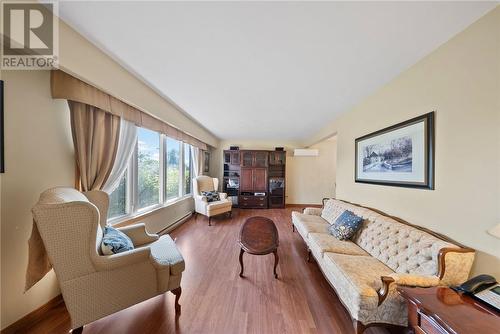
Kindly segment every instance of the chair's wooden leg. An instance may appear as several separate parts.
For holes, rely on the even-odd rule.
[[[211,226],[211,217],[208,217],[208,225]]]
[[[277,254],[277,249],[275,249],[273,253],[274,253],[275,262],[274,265],[274,275],[276,280],[278,277],[278,275],[276,271],[278,265],[279,259],[278,252]]]
[[[175,296],[175,314],[177,315],[181,313],[181,306],[179,303],[179,301],[182,291],[181,287],[179,287],[171,291]]]
[[[242,248],[240,251],[239,259],[240,267],[241,267],[239,275],[241,277],[243,277],[244,266],[243,263],[243,257],[244,251]]]
[[[71,330],[71,333],[74,334],[81,334],[83,331],[83,326],[76,328]]]

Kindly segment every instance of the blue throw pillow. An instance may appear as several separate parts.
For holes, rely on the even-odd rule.
[[[329,233],[336,237],[337,239],[342,240],[347,240],[353,237],[358,230],[361,226],[363,221],[363,218],[356,215],[350,211],[346,210],[338,217],[334,224],[329,227]]]
[[[202,191],[201,194],[207,198],[207,202],[210,202],[219,201],[220,199],[219,193],[216,191]]]
[[[108,255],[115,254],[127,251],[134,249],[133,241],[124,233],[112,227],[108,226],[104,228],[104,232],[103,238],[101,244],[101,250],[104,255]]]

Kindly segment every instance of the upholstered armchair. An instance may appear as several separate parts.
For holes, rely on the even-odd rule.
[[[197,214],[201,214],[208,217],[208,221],[209,227],[211,224],[211,218],[214,216],[226,213],[231,214],[232,205],[232,201],[228,199],[226,193],[219,193],[220,200],[211,202],[208,202],[207,198],[202,195],[202,191],[217,191],[219,182],[217,178],[213,178],[208,176],[199,176],[193,179],[193,185],[195,205],[195,211]]]
[[[38,202],[32,210],[33,215],[51,263],[57,276],[64,300],[70,315],[73,333],[81,333],[84,325],[170,290],[175,296],[175,313],[180,315],[180,306],[178,302],[181,294],[180,280],[185,267],[183,258],[169,235],[160,236],[147,233],[144,224],[137,224],[118,229],[130,237],[134,245],[133,250],[111,255],[101,255],[101,243],[104,228],[106,224],[109,198],[105,192],[95,191],[81,193],[71,188],[52,188],[42,193]]]

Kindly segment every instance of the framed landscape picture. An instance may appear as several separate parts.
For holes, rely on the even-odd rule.
[[[434,112],[426,114],[355,139],[355,182],[395,186],[434,189]]]
[[[204,172],[208,173],[210,169],[210,152],[208,151],[203,151],[203,160],[204,158],[203,167],[203,172]]]

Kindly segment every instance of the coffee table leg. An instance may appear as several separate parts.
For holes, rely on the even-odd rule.
[[[242,248],[240,251],[239,260],[241,269],[240,272],[239,276],[242,277],[243,277],[244,266],[243,263],[243,257],[244,251]]]
[[[274,275],[277,280],[278,276],[276,270],[279,260],[279,255],[278,257],[277,249],[273,251],[274,256],[275,258],[274,271]]]

